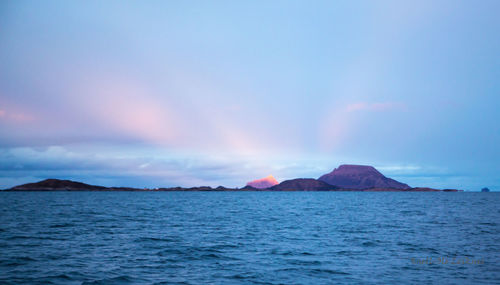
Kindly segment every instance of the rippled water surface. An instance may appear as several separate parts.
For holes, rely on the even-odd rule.
[[[85,192],[7,193],[0,193],[0,283],[15,284],[155,284],[245,284],[418,283],[500,283],[500,193],[381,193],[337,192],[171,192],[152,193],[132,192]]]

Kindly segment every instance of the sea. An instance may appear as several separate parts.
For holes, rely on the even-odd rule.
[[[0,284],[485,284],[500,284],[500,193],[318,192],[1,192],[0,197]]]

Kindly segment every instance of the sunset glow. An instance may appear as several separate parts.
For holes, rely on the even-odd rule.
[[[499,103],[499,71],[498,3],[493,1],[470,2],[390,1],[359,3],[320,2],[315,5],[305,2],[260,2],[265,8],[250,2],[218,2],[195,5],[185,2],[156,2],[153,6],[134,2],[8,1],[0,6],[0,189],[50,177],[74,179],[97,184],[145,187],[206,185],[240,187],[264,174],[272,173],[282,180],[294,177],[316,177],[343,163],[374,165],[386,174],[414,185],[475,189],[500,186],[498,162],[500,158]]]

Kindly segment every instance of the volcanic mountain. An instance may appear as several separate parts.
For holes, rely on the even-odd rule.
[[[247,186],[251,186],[258,189],[263,189],[271,187],[278,184],[278,181],[271,175],[267,176],[267,177],[251,181],[247,183]]]
[[[341,165],[331,172],[320,177],[318,180],[325,182],[331,185],[349,189],[385,188],[404,189],[408,189],[411,187],[406,184],[397,181],[386,177],[378,171],[373,166],[353,165]]]

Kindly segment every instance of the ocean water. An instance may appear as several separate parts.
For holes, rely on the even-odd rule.
[[[372,193],[350,192],[171,192],[45,192],[0,193],[0,284],[361,284],[423,283],[432,284],[500,284],[500,193]]]

